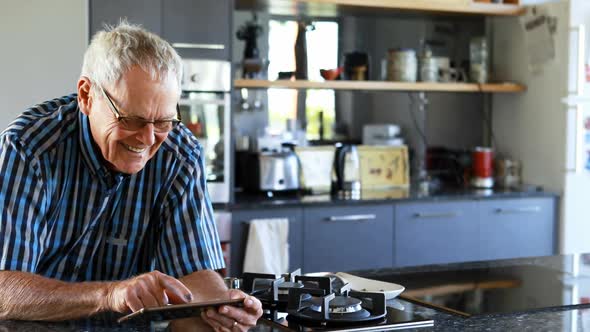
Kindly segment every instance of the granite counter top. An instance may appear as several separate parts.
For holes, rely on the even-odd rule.
[[[276,194],[271,197],[261,194],[258,195],[241,193],[236,195],[234,203],[223,206],[216,206],[216,208],[226,208],[230,210],[267,207],[292,207],[326,205],[332,206],[339,205],[356,205],[395,202],[436,201],[500,199],[507,198],[548,197],[558,197],[558,194],[550,191],[546,191],[537,186],[522,186],[516,188],[500,189],[447,188],[426,193],[411,189],[403,189],[403,188],[380,191],[363,191],[360,199],[348,199],[332,196],[328,194],[320,195],[290,194]]]
[[[459,270],[463,273],[479,269],[507,268],[517,266],[541,267],[553,272],[554,281],[565,286],[557,290],[558,296],[572,296],[564,302],[564,306],[552,308],[541,308],[528,311],[523,310],[499,314],[482,314],[466,318],[410,302],[401,298],[390,300],[387,304],[395,308],[403,307],[404,311],[420,314],[426,318],[434,320],[434,327],[407,329],[403,331],[534,331],[553,331],[557,332],[588,331],[590,327],[590,269],[590,253],[580,255],[565,255],[464,263],[358,271],[351,273],[382,280],[388,280],[418,273],[453,271]],[[94,319],[56,323],[0,321],[0,332],[14,331],[19,332],[39,331],[44,332],[73,331],[103,332],[107,331],[126,332],[149,331],[171,331],[164,322],[149,326],[145,323],[117,325],[115,316],[105,315]],[[542,293],[554,291],[553,286],[544,284],[532,291]],[[263,324],[259,324],[253,331],[265,332],[274,330]],[[412,291],[415,285],[409,282],[404,284],[406,290],[402,296]]]
[[[422,307],[399,299],[399,303],[403,305],[404,309],[416,312],[435,321],[434,326],[423,328],[402,330],[423,332],[436,331],[456,332],[485,331],[542,331],[561,332],[587,331],[590,327],[590,309],[549,309],[532,313],[522,313],[506,315],[494,315],[470,318],[463,318],[440,312],[427,308]],[[112,331],[116,332],[165,331],[171,331],[163,324],[154,327],[145,324],[131,325],[119,325],[100,321],[88,322],[81,321],[56,323],[24,322],[7,321],[9,322],[0,322],[0,332],[7,332],[103,332]],[[271,331],[268,327],[261,324],[251,331],[258,331],[262,332]]]

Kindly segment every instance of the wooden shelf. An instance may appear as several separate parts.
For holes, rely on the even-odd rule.
[[[526,90],[525,86],[513,83],[482,84],[466,83],[437,83],[419,82],[413,83],[381,81],[327,81],[323,82],[300,80],[278,80],[274,81],[260,80],[239,79],[234,81],[234,88],[273,88],[296,89],[323,89],[346,90],[379,91],[395,91],[418,92],[466,92],[511,93],[522,92]]]
[[[236,9],[245,10],[262,10],[277,15],[335,16],[342,13],[375,11],[381,13],[385,10],[400,11],[423,12],[442,14],[486,15],[497,16],[518,16],[524,14],[525,7],[515,4],[504,4],[473,2],[469,0],[236,0]]]

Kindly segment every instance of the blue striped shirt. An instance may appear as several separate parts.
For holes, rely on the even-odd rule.
[[[169,135],[157,152],[139,173],[129,175],[113,172],[106,167],[101,152],[93,141],[87,116],[79,112],[75,94],[38,105],[25,111],[0,136],[0,240],[0,270],[25,271],[66,281],[119,280],[156,269],[177,278],[202,269],[219,269],[224,267],[223,257],[207,191],[203,151],[196,139],[183,125],[177,126]]]

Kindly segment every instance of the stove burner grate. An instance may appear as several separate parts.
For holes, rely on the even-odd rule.
[[[288,315],[286,320],[293,321],[303,321],[323,325],[358,324],[360,323],[382,321],[386,315],[385,295],[381,293],[358,292],[348,291],[339,295],[332,293],[325,295],[323,290],[304,288],[300,289],[291,289],[289,295],[289,300],[287,308]],[[305,301],[305,295],[312,295],[311,299]]]

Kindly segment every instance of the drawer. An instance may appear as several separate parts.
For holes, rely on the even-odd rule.
[[[408,266],[469,261],[478,259],[478,215],[475,201],[467,201],[463,202],[412,203],[395,205],[395,266]]]
[[[304,272],[330,271],[334,272],[387,267],[392,266],[393,256],[393,207],[388,205],[370,205],[366,206],[328,208],[304,208]]]

